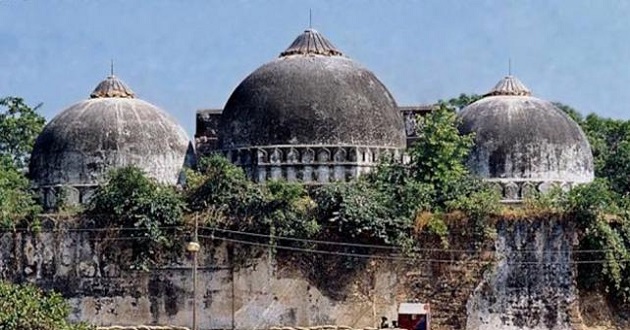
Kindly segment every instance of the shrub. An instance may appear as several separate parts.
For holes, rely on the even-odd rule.
[[[251,198],[257,196],[253,183],[248,180],[242,169],[232,164],[224,157],[216,154],[209,157],[203,158],[199,161],[197,172],[189,171],[188,178],[186,199],[190,210],[195,211],[205,210],[212,207],[224,210],[230,209],[235,210],[239,209],[243,204],[247,204]]]
[[[29,180],[16,168],[11,159],[5,156],[0,156],[0,228],[14,228],[20,220],[27,219],[34,220],[37,213],[41,212],[41,208],[36,203],[33,195],[29,188]]]
[[[110,172],[107,183],[97,189],[86,211],[90,222],[88,224],[93,227],[111,229],[115,234],[114,240],[121,238],[132,250],[133,254],[132,259],[134,268],[146,269],[160,261],[162,251],[178,245],[177,234],[178,226],[182,224],[183,218],[184,204],[180,197],[172,187],[160,184],[146,177],[141,169],[132,166],[114,170]]]
[[[314,216],[315,205],[302,184],[279,181],[270,181],[264,184],[255,184],[248,179],[242,169],[234,165],[222,156],[217,154],[201,160],[198,172],[188,176],[194,179],[188,183],[186,190],[186,198],[190,209],[204,217],[203,223],[211,227],[279,236],[286,236],[306,238],[315,236],[319,231],[319,225]]]
[[[319,220],[326,229],[326,237],[365,243],[382,244],[396,244],[396,231],[408,232],[411,225],[411,218],[394,217],[392,210],[388,208],[389,198],[386,194],[376,189],[367,180],[359,180],[351,183],[337,183],[322,187],[316,191],[314,198],[319,207],[318,212]]]
[[[19,285],[6,282],[0,282],[0,329],[7,330],[83,330],[94,329],[94,327],[84,324],[71,324],[66,319],[69,314],[69,306],[59,294],[55,293],[45,293],[33,285],[29,284],[23,285]]]
[[[569,219],[574,220],[581,234],[579,250],[587,250],[591,252],[576,255],[576,261],[587,261],[578,265],[578,284],[587,288],[599,287],[608,292],[612,298],[625,303],[630,303],[630,268],[628,263],[630,259],[630,210],[627,198],[616,193],[606,180],[598,179],[592,183],[579,186],[566,193],[564,209]]]

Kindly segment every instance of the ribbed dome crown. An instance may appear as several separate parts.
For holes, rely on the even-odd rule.
[[[60,113],[48,123],[37,139],[32,154],[30,166],[30,175],[37,186],[51,186],[62,185],[77,186],[97,184],[110,169],[132,165],[142,168],[149,176],[166,183],[176,183],[185,160],[189,146],[189,140],[184,130],[168,115],[150,103],[134,98],[133,93],[123,82],[110,76],[96,87],[90,99],[76,103]]]
[[[475,143],[469,159],[469,166],[474,173],[489,179],[508,179],[550,181],[586,182],[593,180],[593,161],[590,146],[586,137],[580,127],[562,111],[549,102],[531,96],[531,92],[516,77],[508,76],[500,81],[496,86],[481,99],[466,107],[458,114],[461,118],[460,132],[464,134],[475,133]]]
[[[120,80],[112,74],[104,80],[100,82],[90,95],[91,98],[104,98],[108,97],[129,98],[135,98],[135,94],[124,82]]]
[[[282,57],[299,54],[300,55],[314,55],[337,56],[341,56],[342,54],[335,46],[316,30],[309,28],[296,38],[290,46],[283,52],[279,55]]]
[[[309,29],[303,33],[276,59],[260,67],[243,80],[229,98],[223,112],[219,129],[221,147],[225,149],[269,145],[359,145],[404,147],[405,140],[402,117],[397,110],[396,103],[387,89],[373,73],[346,57],[330,42],[317,31]]]
[[[528,96],[532,95],[531,91],[518,79],[511,75],[509,75],[499,81],[488,93],[484,94],[484,96]]]

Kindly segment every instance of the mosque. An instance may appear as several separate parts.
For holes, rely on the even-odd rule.
[[[181,126],[165,112],[148,102],[138,99],[129,87],[113,74],[97,85],[89,99],[81,101],[64,110],[48,123],[35,143],[29,170],[32,182],[46,207],[54,207],[62,196],[67,203],[86,203],[109,169],[135,165],[160,182],[176,185],[181,179],[182,168],[193,165],[196,157],[219,151],[241,168],[256,182],[278,179],[314,184],[324,184],[334,181],[349,181],[372,169],[383,154],[402,159],[406,149],[415,139],[414,117],[432,111],[432,106],[400,107],[383,83],[370,71],[346,56],[320,33],[311,28],[301,34],[275,59],[261,66],[243,80],[228,99],[223,109],[198,111],[194,141],[190,140]],[[475,143],[467,165],[473,173],[495,184],[506,202],[518,202],[531,190],[545,191],[556,184],[569,190],[573,185],[593,181],[593,158],[587,138],[578,125],[550,102],[536,98],[515,76],[506,76],[481,99],[461,110],[461,133],[475,132]]]

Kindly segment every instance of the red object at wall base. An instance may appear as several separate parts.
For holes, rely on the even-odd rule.
[[[398,327],[403,329],[410,330],[430,330],[430,308],[429,304],[415,303],[403,303],[399,305],[398,314]],[[421,318],[424,318],[426,327],[425,329],[416,329],[416,327]]]

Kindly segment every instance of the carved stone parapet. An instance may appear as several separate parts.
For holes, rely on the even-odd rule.
[[[323,184],[335,181],[349,181],[367,172],[377,164],[382,157],[386,156],[401,160],[404,154],[403,150],[395,148],[370,146],[334,145],[277,145],[273,146],[262,146],[224,150],[224,155],[233,163],[243,168],[250,178],[258,182],[264,182],[270,180],[284,179],[288,181],[316,184]]]
[[[98,185],[94,184],[85,184],[83,185],[50,185],[35,187],[40,199],[41,204],[45,210],[52,210],[62,205],[69,206],[74,206],[82,204],[87,204],[93,195]]]
[[[495,189],[501,194],[502,202],[507,203],[519,203],[532,194],[539,192],[543,193],[548,192],[556,188],[560,188],[565,191],[569,190],[580,183],[564,181],[552,181],[517,179],[486,179],[486,181],[491,183],[494,189]]]

